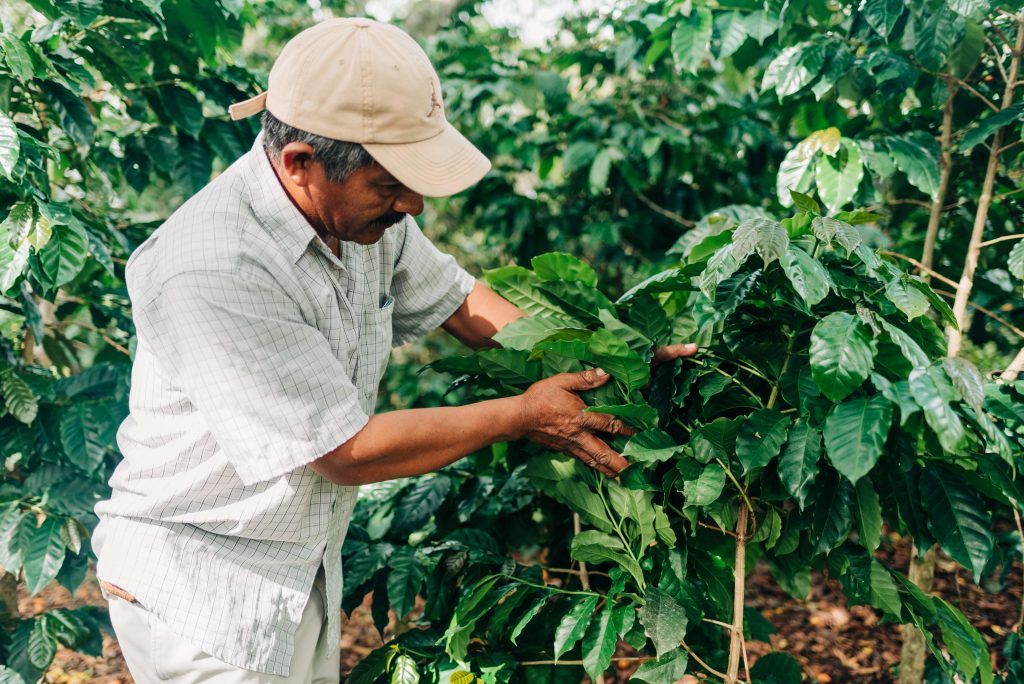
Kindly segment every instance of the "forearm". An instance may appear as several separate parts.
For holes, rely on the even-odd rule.
[[[442,325],[444,329],[469,347],[475,349],[491,346],[499,346],[491,338],[507,324],[527,314],[503,298],[481,282],[477,282],[465,301],[453,315]]]
[[[401,410],[372,416],[362,430],[343,444],[309,465],[326,479],[340,485],[359,485],[422,474],[438,470],[481,448],[496,442],[513,440],[523,436],[522,409],[518,396],[480,402],[464,406]]]

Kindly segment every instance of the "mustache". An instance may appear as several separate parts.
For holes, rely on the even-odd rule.
[[[389,212],[368,223],[368,226],[372,228],[387,228],[397,224],[405,219],[407,215],[406,213],[394,212]]]

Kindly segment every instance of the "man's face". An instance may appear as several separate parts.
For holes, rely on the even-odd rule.
[[[309,218],[316,228],[343,241],[350,241],[365,245],[377,243],[388,228],[400,222],[408,214],[415,216],[420,214],[424,208],[422,196],[408,189],[377,163],[355,170],[343,183],[333,183],[326,178],[321,164],[315,162],[311,165],[309,183],[307,187],[311,208]]]

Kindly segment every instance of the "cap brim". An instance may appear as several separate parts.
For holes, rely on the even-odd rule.
[[[409,189],[428,197],[446,197],[462,191],[478,182],[491,169],[491,163],[481,152],[450,124],[446,123],[443,131],[438,135],[418,142],[396,144],[362,143],[363,147],[389,172]]]

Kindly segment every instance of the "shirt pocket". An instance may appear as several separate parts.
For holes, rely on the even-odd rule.
[[[393,336],[392,323],[394,308],[394,298],[389,295],[382,295],[379,301],[379,306],[363,310],[362,332],[360,341],[361,355],[357,377],[358,386],[367,401],[366,410],[371,411],[376,401],[376,397],[381,379],[388,364]]]

